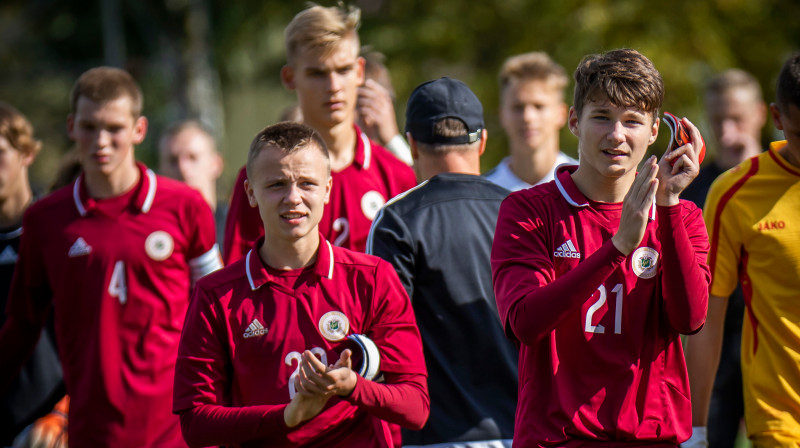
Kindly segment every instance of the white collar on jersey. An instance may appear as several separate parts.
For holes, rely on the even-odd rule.
[[[364,132],[360,132],[360,137],[363,144],[364,150],[364,156],[363,169],[370,169],[371,157],[371,145],[370,141],[368,137]]]
[[[245,258],[245,271],[251,290],[255,291],[265,284],[271,281],[272,277],[266,270],[260,258],[256,249],[264,239],[260,239],[253,248],[250,249]],[[314,270],[319,276],[332,280],[334,268],[334,255],[332,247],[329,241],[321,238],[327,250],[327,255],[322,249],[321,245]],[[254,267],[257,271],[253,271]]]
[[[146,182],[147,192],[140,204],[140,209],[142,213],[148,213],[152,206],[157,188],[157,179],[155,173],[149,168],[145,169],[141,166],[138,168],[145,174],[138,182]],[[73,185],[73,197],[76,208],[82,217],[87,214],[87,206],[81,198],[81,185],[84,185],[83,172],[76,180]],[[134,200],[140,201],[139,193]],[[138,188],[138,185],[133,188]]]
[[[589,200],[584,196],[580,192],[577,187],[569,176],[577,167],[577,165],[570,165],[564,164],[557,167],[554,179],[556,186],[561,194],[568,203],[574,207],[582,208],[590,205]],[[655,199],[654,199],[650,209],[649,217],[650,221],[655,220],[656,214],[656,208]],[[563,184],[560,175],[565,172],[567,172],[568,180]],[[568,190],[568,189],[573,190],[574,194],[572,196]]]

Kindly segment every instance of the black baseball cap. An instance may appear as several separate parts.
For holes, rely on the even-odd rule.
[[[405,130],[416,140],[424,143],[435,144],[461,144],[474,143],[480,139],[484,125],[482,104],[468,86],[462,82],[448,77],[443,77],[436,80],[429,81],[418,86],[410,95],[406,110],[406,123]],[[445,118],[453,118],[462,121],[467,127],[468,135],[453,137],[445,137],[433,134],[435,124]]]

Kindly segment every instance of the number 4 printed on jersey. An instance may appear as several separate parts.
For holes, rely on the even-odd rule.
[[[115,263],[114,267],[107,291],[112,297],[116,297],[123,306],[127,301],[127,284],[125,266],[123,260],[119,260]]]
[[[587,311],[585,322],[585,332],[601,334],[605,333],[605,327],[599,323],[596,325],[592,325],[593,317],[596,311],[600,309],[607,302],[607,291],[605,285],[601,285],[598,289],[599,293],[599,298]],[[616,297],[614,334],[621,334],[621,326],[623,303],[623,284],[616,284],[612,290]]]

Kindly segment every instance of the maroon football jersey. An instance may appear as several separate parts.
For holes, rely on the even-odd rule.
[[[200,194],[181,183],[158,176],[140,164],[140,181],[132,190],[118,197],[100,200],[88,197],[83,178],[32,205],[25,215],[18,263],[8,307],[10,317],[30,325],[42,322],[52,302],[59,351],[70,401],[69,441],[71,445],[129,447],[158,446],[184,446],[177,417],[171,413],[173,374],[179,339],[189,301],[191,281],[221,266],[220,255],[216,247],[213,214]],[[24,339],[13,344],[34,343]]]
[[[205,405],[236,408],[234,413],[220,412],[214,423],[228,417],[231,425],[249,418],[251,409],[257,416],[266,415],[270,408],[262,405],[286,405],[295,394],[293,378],[299,368],[302,353],[308,349],[328,365],[335,363],[343,349],[350,348],[347,335],[366,334],[380,350],[380,369],[382,373],[427,375],[419,332],[410,302],[391,265],[379,258],[335,247],[321,237],[316,263],[306,268],[290,271],[278,271],[263,265],[257,250],[263,239],[243,259],[199,281],[187,317],[180,346],[176,371],[174,409],[176,413]],[[333,397],[319,415],[293,429],[280,428],[283,421],[282,408],[275,429],[259,446],[392,446],[390,425],[344,398]],[[233,440],[233,434],[221,434],[222,439]]]
[[[335,245],[362,252],[366,249],[366,241],[373,218],[386,201],[416,185],[415,175],[412,169],[399,160],[386,149],[372,141],[356,125],[357,141],[353,163],[341,171],[332,172],[332,187],[329,203],[325,205],[322,219],[319,225],[320,232]],[[234,185],[225,228],[224,259],[226,264],[230,264],[243,256],[264,233],[257,209],[250,207],[243,184],[247,174],[243,166]]]
[[[648,223],[641,245],[626,257],[610,241],[619,226],[623,203],[600,203],[585,198],[569,176],[576,167],[561,168],[553,182],[511,194],[503,203],[498,220],[492,254],[493,276],[498,309],[508,336],[520,342],[520,385],[514,441],[521,446],[579,446],[593,440],[640,446],[645,442],[674,446],[691,435],[691,411],[688,380],[679,333],[696,332],[704,322],[710,277],[706,260],[708,241],[700,210],[686,200],[673,207],[657,207],[656,219]]]

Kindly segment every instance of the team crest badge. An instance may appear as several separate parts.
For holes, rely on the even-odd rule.
[[[366,193],[362,196],[361,203],[362,212],[370,221],[374,219],[378,212],[385,203],[385,198],[378,192],[373,190]]]
[[[164,231],[159,230],[152,233],[148,236],[145,242],[145,248],[146,252],[150,258],[156,261],[162,261],[168,258],[172,254],[174,247],[174,241],[170,234]]]
[[[349,331],[349,322],[347,317],[342,312],[336,311],[331,311],[324,314],[318,324],[320,332],[325,339],[334,342],[339,341],[345,338]]]
[[[637,276],[644,279],[652,278],[656,274],[657,270],[658,258],[659,256],[657,251],[649,247],[640,247],[633,253],[632,260],[632,269]]]

